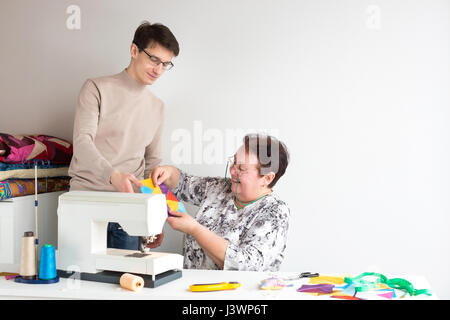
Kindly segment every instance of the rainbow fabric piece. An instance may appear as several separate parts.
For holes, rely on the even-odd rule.
[[[170,209],[174,211],[183,212],[187,212],[182,202],[178,200],[164,183],[162,183],[158,186],[154,186],[152,179],[147,179],[139,181],[144,185],[141,189],[141,193],[159,194],[163,194],[166,196],[166,200],[168,211]]]

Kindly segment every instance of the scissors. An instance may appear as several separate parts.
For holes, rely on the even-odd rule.
[[[299,278],[305,278],[305,277],[309,278],[314,277],[318,277],[319,275],[319,273],[304,272],[300,274]]]
[[[293,280],[297,280],[303,278],[319,277],[319,273],[304,272],[296,276],[285,278],[282,280],[288,281]]]

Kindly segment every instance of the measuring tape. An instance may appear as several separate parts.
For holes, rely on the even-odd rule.
[[[430,296],[431,295],[431,291],[427,289],[415,289],[411,283],[405,279],[399,278],[388,279],[387,277],[382,274],[378,273],[370,272],[365,272],[354,278],[348,277],[344,278],[344,282],[351,285],[354,285],[356,292],[364,292],[369,291],[377,286],[378,283],[382,283],[394,289],[397,289],[405,291],[411,296],[416,296],[422,294]],[[375,282],[362,279],[367,276],[374,276],[378,278]]]

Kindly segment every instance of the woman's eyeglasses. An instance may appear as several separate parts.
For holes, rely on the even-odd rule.
[[[233,167],[237,172],[238,176],[240,176],[243,174],[247,173],[249,170],[249,168],[243,168],[242,169],[241,164],[236,164],[235,161],[234,156],[230,156],[227,160],[227,164],[225,172],[225,179],[229,168],[230,168],[230,171]],[[255,167],[258,168],[258,166]]]

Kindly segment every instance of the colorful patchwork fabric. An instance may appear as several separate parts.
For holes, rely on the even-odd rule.
[[[276,277],[272,277],[261,281],[260,285],[260,289],[263,290],[280,290],[287,286],[282,279]]]
[[[35,171],[33,163],[27,164],[11,164],[0,162],[0,181],[3,180],[15,178],[16,179],[30,179],[35,177]],[[42,165],[38,164],[37,173],[37,177],[39,178],[68,176],[68,168],[69,168],[66,164],[62,165]]]
[[[143,193],[164,194],[166,197],[166,201],[168,210],[170,209],[174,211],[182,212],[186,212],[186,210],[183,204],[183,203],[178,200],[164,183],[162,183],[158,186],[155,187],[153,183],[152,179],[147,179],[145,180],[141,180],[141,182],[145,185],[141,188],[141,192]]]
[[[2,133],[0,133],[0,161],[6,163],[14,163],[16,164],[27,163],[33,160],[47,160],[54,164],[70,164],[71,159],[73,152],[73,147],[71,143],[65,140],[51,136],[45,135],[13,135]]]
[[[35,183],[34,179],[8,179],[0,182],[0,200],[10,199],[9,198],[31,195],[35,193]],[[38,179],[38,193],[52,192],[59,191],[65,191],[69,189],[70,177],[60,178],[48,178]]]

